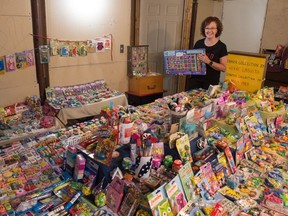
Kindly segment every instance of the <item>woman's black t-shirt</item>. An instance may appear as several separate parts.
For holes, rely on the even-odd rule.
[[[211,61],[215,62],[220,63],[220,58],[228,55],[227,48],[225,44],[219,40],[215,45],[211,46],[206,46],[204,42],[205,38],[202,39],[197,41],[195,44],[193,49],[205,48],[205,50],[206,54]],[[209,85],[209,84],[213,85],[217,85],[219,83],[220,75],[220,71],[217,71],[207,64],[206,65],[206,75],[192,75],[191,79],[195,80],[196,81],[198,80],[203,82],[203,81]]]

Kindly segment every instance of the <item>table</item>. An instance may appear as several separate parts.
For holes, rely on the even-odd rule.
[[[119,152],[119,156],[116,158],[112,158],[109,166],[107,166],[99,162],[92,159],[99,166],[95,183],[96,183],[96,185],[100,183],[103,178],[104,178],[103,185],[104,189],[111,181],[111,173],[115,168],[119,167],[123,174],[126,172],[123,167],[122,165],[122,161],[124,157],[129,157],[130,155],[130,144],[125,144],[121,146],[120,146],[115,150]],[[171,155],[175,161],[175,159],[180,159],[180,156],[176,148],[170,149],[169,145],[166,142],[164,145],[164,154],[167,155]],[[190,142],[190,146],[191,154],[192,154],[200,150],[197,147],[197,140],[201,137],[199,136],[196,138],[191,140]],[[210,161],[210,163],[213,159],[217,158],[217,152],[207,159],[206,162]],[[236,152],[235,149],[231,148],[230,149],[233,155],[234,160]],[[79,151],[79,153],[81,153],[85,155],[86,158],[88,156],[83,153],[83,152]]]
[[[78,119],[87,117],[91,116],[95,116],[99,114],[103,106],[109,106],[112,101],[115,106],[118,105],[127,106],[128,102],[125,94],[121,95],[115,96],[96,103],[88,104],[81,107],[69,108],[64,108],[59,111],[56,117],[60,122],[63,126],[67,125],[69,119]]]
[[[155,101],[156,99],[164,97],[163,96],[163,92],[156,93],[150,94],[138,94],[127,91],[126,94],[128,99],[128,103],[131,105],[132,105],[136,106],[150,103]]]
[[[16,136],[10,137],[9,139],[5,140],[1,140],[0,143],[0,148],[3,147],[9,146],[11,143],[16,142],[33,137],[39,136],[40,134],[44,134],[44,133],[57,131],[60,127],[60,126],[56,124],[56,125],[50,128],[42,128],[35,130],[34,130],[30,133],[26,133],[20,134]]]
[[[109,166],[107,166],[101,163],[96,161],[96,162],[99,166],[99,169],[97,175],[96,181],[96,185],[100,183],[103,178],[104,178],[103,185],[103,187],[106,187],[111,181],[111,173],[115,168],[119,167],[122,172],[125,172],[124,168],[122,166],[122,161],[124,157],[129,157],[130,155],[130,144],[125,144],[115,150],[119,152],[119,156],[116,158],[112,158]]]

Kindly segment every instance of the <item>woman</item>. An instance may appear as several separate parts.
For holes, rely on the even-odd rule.
[[[228,54],[226,45],[222,42],[219,38],[223,30],[223,26],[220,20],[216,17],[209,16],[203,21],[201,25],[201,35],[205,37],[196,42],[193,49],[205,48],[205,54],[199,54],[198,56],[200,60],[206,64],[206,75],[192,75],[187,81],[187,89],[192,89],[199,88],[208,89],[209,85],[215,85],[219,84],[220,72],[225,72],[227,63]]]

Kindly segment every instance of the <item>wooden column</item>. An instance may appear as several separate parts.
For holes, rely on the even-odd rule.
[[[184,10],[183,19],[182,40],[181,38],[181,49],[186,50],[188,50],[190,46],[191,34],[192,31],[191,30],[192,24],[191,26],[192,21],[192,17],[194,13],[193,10],[194,0],[185,0]],[[178,82],[177,91],[180,92],[185,91],[186,87],[186,76],[178,76]],[[194,28],[194,33],[192,34],[195,34],[195,30]]]
[[[39,85],[39,89],[40,95],[43,103],[46,98],[45,91],[45,89],[50,85],[49,82],[49,70],[48,65],[47,63],[43,64],[40,63],[40,57],[39,46],[43,45],[47,45],[47,36],[46,23],[46,19],[45,0],[31,0],[31,8],[32,18],[33,30],[34,38],[33,38],[35,54],[35,60],[37,77],[37,81]]]
[[[195,36],[196,23],[197,17],[198,1],[199,0],[193,0],[192,7],[192,12],[191,12],[192,14],[191,19],[190,34],[189,45],[188,49],[193,49]],[[187,85],[188,87],[187,82],[189,82],[189,78],[188,80],[185,76],[185,80],[183,81],[182,82],[182,86],[185,86],[184,88],[185,91],[190,90],[186,87]],[[184,82],[186,83],[183,84],[183,82]]]
[[[195,32],[196,26],[197,14],[198,4],[198,0],[193,0],[192,13],[191,23],[190,34],[190,39],[189,48],[192,49],[193,49],[194,44]]]
[[[140,0],[131,0],[131,40],[130,44],[131,46],[135,46],[139,45],[139,39],[140,21]]]

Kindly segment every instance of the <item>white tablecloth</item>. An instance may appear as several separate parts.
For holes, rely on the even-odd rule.
[[[64,126],[67,124],[69,119],[76,119],[83,118],[91,116],[94,116],[99,114],[103,106],[110,106],[110,102],[113,102],[114,106],[120,105],[125,106],[129,105],[125,94],[123,94],[118,96],[112,97],[96,103],[85,105],[81,107],[69,108],[65,108],[61,109],[57,115],[57,117],[60,122]]]

